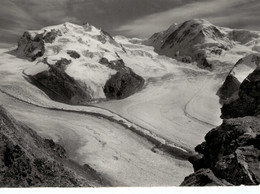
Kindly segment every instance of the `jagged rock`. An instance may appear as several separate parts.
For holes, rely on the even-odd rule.
[[[259,163],[260,157],[259,141],[260,131],[260,121],[259,117],[243,117],[245,118],[240,118],[224,120],[222,125],[212,130],[206,135],[205,140],[202,145],[196,147],[196,151],[199,151],[202,155],[196,158],[190,158],[190,162],[192,162],[194,166],[195,174],[193,174],[193,178],[190,180],[185,180],[184,182],[191,181],[199,170],[203,168],[209,168],[215,175],[218,179],[225,180],[230,183],[235,185],[239,185],[243,184],[248,185],[253,185],[260,184],[260,167]],[[186,179],[190,179],[190,177]]]
[[[17,121],[0,105],[0,187],[57,187],[88,186],[93,183],[96,185],[107,185],[104,179],[92,169],[91,173],[82,166],[78,165],[76,166],[69,162],[69,161],[66,157],[66,153],[63,147],[48,139],[44,139],[39,136],[31,129]],[[83,176],[84,173],[89,174],[87,176]],[[92,177],[92,173],[96,174]],[[98,181],[103,179],[103,182]],[[78,174],[79,171],[83,173]]]
[[[133,94],[138,91],[143,87],[144,83],[144,79],[140,76],[134,73],[130,68],[125,66],[123,60],[112,61],[108,62],[108,60],[104,59],[100,59],[100,63],[105,65],[112,69],[116,70],[117,72],[116,74],[111,76],[111,77],[106,83],[104,88],[104,92],[107,98],[110,99],[122,99],[127,97]]]
[[[40,33],[36,35],[33,36],[31,33],[27,32],[26,31],[20,39],[19,39],[17,51],[19,56],[22,57],[24,57],[32,61],[33,61],[37,58],[43,56],[45,52],[45,43],[52,43],[55,39],[57,36],[61,36],[61,32],[58,30],[52,29],[51,31],[47,32]]]
[[[34,38],[29,34],[31,33],[25,32],[18,42],[18,46],[17,51],[19,56],[24,57],[28,59],[33,61],[37,58],[43,56],[43,55],[45,51],[44,40],[39,38]]]
[[[230,186],[233,184],[227,183],[229,182],[219,180],[210,169],[201,169],[199,170],[185,178],[185,179],[180,186]]]

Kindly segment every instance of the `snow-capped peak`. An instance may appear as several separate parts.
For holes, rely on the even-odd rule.
[[[216,26],[207,21],[203,19],[192,19],[180,24],[174,24],[164,31],[156,33],[144,43],[154,47],[154,50],[159,54],[165,55],[182,61],[186,61],[190,62],[193,61],[197,62],[200,67],[205,66],[204,65],[212,67],[212,64],[208,64],[208,59],[212,58],[212,55],[220,56],[225,54],[232,49],[235,48],[231,53],[232,54],[235,52],[240,52],[239,55],[243,52],[245,53],[244,56],[250,53],[260,50],[260,32],[251,31],[247,30],[241,30],[225,28]]]
[[[105,84],[109,78],[117,73],[117,71],[105,64],[100,63],[100,59],[105,59],[108,64],[112,61],[122,60],[118,54],[118,53],[123,51],[121,45],[115,41],[113,37],[106,32],[89,24],[86,24],[82,26],[66,22],[66,23],[54,26],[46,27],[38,31],[26,31],[19,41],[17,50],[19,56],[25,57],[31,60],[36,60],[36,64],[23,72],[29,75],[33,76],[37,74],[50,69],[50,65],[54,66],[60,63],[66,62],[65,69],[64,68],[66,74],[82,84],[89,92],[92,99],[101,98],[105,98],[103,90]]]

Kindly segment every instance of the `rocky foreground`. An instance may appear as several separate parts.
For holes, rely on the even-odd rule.
[[[0,187],[47,187],[57,187],[104,186],[109,185],[107,181],[102,178],[94,169],[87,165],[81,166],[72,161],[67,158],[65,149],[61,146],[48,139],[43,139],[39,136],[33,130],[17,121],[7,112],[7,110],[0,106],[0,182]]]
[[[205,137],[205,141],[194,149],[199,153],[197,156],[190,158],[190,161],[193,165],[195,173],[185,178],[184,182],[180,185],[185,186],[214,186],[237,185],[260,185],[260,110],[260,86],[259,55],[253,55],[248,58],[243,59],[237,64],[242,64],[243,61],[247,61],[246,68],[252,67],[253,62],[256,68],[240,84],[238,74],[239,76],[239,71],[232,70],[226,80],[223,87],[219,90],[219,95],[226,100],[221,110],[222,112],[223,123],[218,127],[211,130]],[[229,88],[233,87],[234,91],[227,94],[225,88]],[[233,86],[239,86],[237,92]],[[242,71],[244,76],[245,71]]]

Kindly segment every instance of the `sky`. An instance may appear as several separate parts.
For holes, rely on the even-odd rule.
[[[6,47],[17,42],[20,36],[27,30],[37,30],[43,27],[68,22],[79,24],[89,23],[108,32],[113,35],[123,35],[129,37],[147,38],[156,32],[164,30],[174,23],[180,23],[193,18],[202,18],[207,20],[216,25],[233,28],[241,28],[260,31],[260,0],[0,0],[0,47]]]

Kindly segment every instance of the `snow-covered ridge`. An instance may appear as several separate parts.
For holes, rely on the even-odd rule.
[[[251,53],[257,53],[260,49],[260,32],[254,31],[235,29],[225,28],[216,26],[207,21],[203,19],[194,19],[185,22],[181,24],[174,24],[168,29],[164,31],[156,33],[143,43],[153,46],[156,52],[160,54],[165,55],[169,57],[175,58],[184,62],[190,62],[195,61],[202,67],[206,68],[213,69],[214,63],[211,63],[211,58],[216,58],[216,56],[237,55],[243,54],[245,56]]]
[[[82,26],[70,23],[66,23],[58,25],[46,27],[38,31],[26,31],[19,41],[17,50],[18,56],[27,58],[33,61],[36,60],[36,64],[28,69],[25,69],[24,73],[29,76],[34,76],[45,71],[49,71],[52,67],[62,66],[62,70],[69,76],[77,81],[81,86],[83,91],[86,90],[90,100],[101,99],[105,99],[106,97],[104,91],[105,86],[108,80],[117,73],[119,68],[111,68],[114,63],[113,61],[121,61],[123,62],[118,53],[125,53],[123,46],[115,41],[115,39],[106,32],[91,25],[87,24]],[[106,63],[101,63],[101,59],[105,59]],[[66,64],[60,64],[65,61]]]

